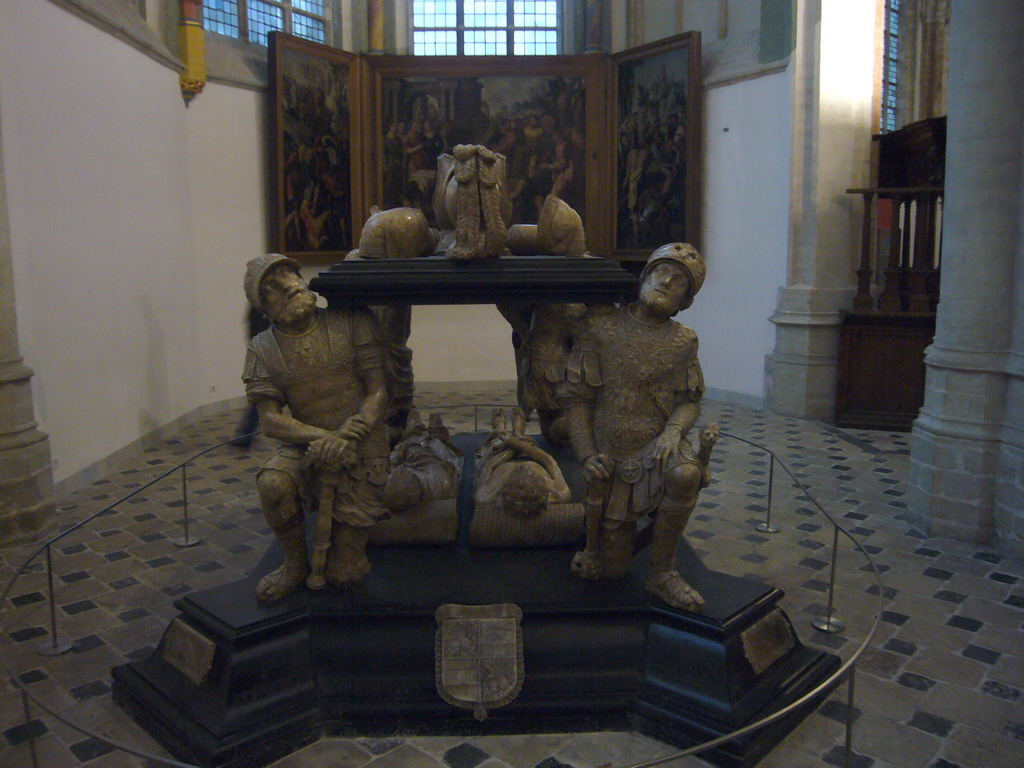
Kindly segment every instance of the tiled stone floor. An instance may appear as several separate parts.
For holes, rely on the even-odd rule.
[[[826,510],[858,538],[883,570],[887,600],[876,637],[859,662],[856,684],[853,767],[861,768],[1008,768],[1024,765],[1024,561],[983,547],[922,536],[903,520],[908,446],[906,435],[843,430],[710,401],[703,420],[717,420],[725,432],[768,447],[792,469]],[[167,754],[110,701],[110,668],[148,653],[173,615],[176,595],[239,578],[255,565],[270,540],[251,483],[254,471],[271,446],[262,437],[248,451],[226,446],[200,457],[188,471],[190,535],[203,543],[180,549],[173,540],[182,535],[181,475],[173,474],[59,542],[53,549],[59,639],[75,641],[73,651],[60,657],[39,655],[38,648],[49,643],[45,565],[36,561],[16,583],[2,615],[7,634],[0,638],[0,658],[8,670],[63,718],[140,751],[160,756]],[[714,484],[706,490],[686,534],[708,566],[729,573],[763,579],[785,590],[783,605],[804,642],[832,649],[847,659],[865,637],[878,604],[878,590],[862,556],[844,538],[840,544],[835,613],[848,624],[845,633],[827,636],[811,628],[811,619],[824,612],[833,530],[777,465],[774,477],[773,520],[783,529],[775,535],[758,533],[753,525],[764,516],[769,467],[767,453],[727,437],[716,448]],[[324,739],[274,764],[280,768],[509,768],[609,768],[636,764],[671,754],[673,748],[630,732],[470,738]],[[18,768],[36,763],[47,768],[151,765],[146,760],[116,750],[34,707],[26,723],[20,694],[5,676],[0,696],[0,765]],[[142,458],[60,501],[62,529],[98,510],[196,452],[231,437],[239,414],[226,413],[208,418],[145,453]],[[760,764],[766,768],[800,768],[841,764],[847,693],[843,685]],[[512,403],[511,389],[421,395],[421,406],[437,407],[459,432],[484,427],[490,410],[452,405]],[[5,583],[31,550],[21,547],[0,550],[0,575]],[[706,765],[692,756],[666,763],[674,767]]]

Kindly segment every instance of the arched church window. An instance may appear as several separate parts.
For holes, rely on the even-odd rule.
[[[413,54],[418,55],[552,55],[559,53],[562,8],[561,0],[413,0],[410,4]]]
[[[208,31],[265,45],[270,31],[280,30],[320,43],[330,43],[329,0],[204,0],[204,27]]]

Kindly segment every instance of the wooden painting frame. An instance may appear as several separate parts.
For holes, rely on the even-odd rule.
[[[684,241],[700,249],[701,230],[703,99],[700,32],[689,32],[613,55],[610,82],[608,136],[614,147],[609,168],[613,192],[609,214],[611,257],[626,261],[645,260],[654,249],[668,242]]]
[[[372,203],[384,208],[404,204],[429,205],[432,192],[429,155],[426,169],[422,164],[412,126],[402,117],[420,118],[425,154],[460,143],[481,143],[493,148],[515,146],[515,157],[508,157],[509,184],[517,212],[512,223],[533,223],[525,216],[536,210],[537,197],[548,193],[544,180],[571,165],[573,169],[564,199],[581,209],[589,250],[605,255],[610,242],[609,209],[602,193],[608,181],[608,165],[604,155],[608,126],[606,115],[608,60],[605,56],[367,56],[363,88],[368,103],[363,128],[367,151],[363,153],[367,208]],[[522,120],[523,143],[528,132],[547,148],[558,134],[554,163],[538,161],[534,143],[527,159],[535,172],[521,176],[523,151],[516,122]],[[435,112],[444,130],[425,124]],[[402,168],[396,167],[396,157],[402,157]],[[402,178],[400,189],[394,179]]]
[[[361,56],[280,32],[272,32],[268,47],[268,74],[270,93],[270,129],[272,181],[271,229],[274,249],[307,264],[337,263],[356,245],[364,218],[358,212],[363,209],[363,184],[361,158],[362,137],[359,116],[365,109],[362,91]]]

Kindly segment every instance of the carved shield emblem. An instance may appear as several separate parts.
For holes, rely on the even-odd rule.
[[[483,720],[489,710],[508,704],[520,693],[524,678],[522,633],[520,625],[522,610],[513,603],[474,606],[447,604],[437,609],[435,616],[438,623],[435,645],[437,690],[443,699],[454,706],[473,710],[475,718]]]

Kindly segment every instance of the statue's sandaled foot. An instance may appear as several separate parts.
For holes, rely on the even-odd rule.
[[[603,576],[603,571],[600,560],[597,556],[587,550],[583,550],[576,553],[571,563],[571,572],[575,575],[587,579],[599,579]]]
[[[705,601],[697,591],[685,582],[676,570],[651,572],[648,576],[645,583],[645,589],[670,605],[686,610],[697,611],[703,606]]]
[[[298,567],[283,565],[260,578],[256,591],[257,599],[262,602],[271,602],[279,599],[292,592],[305,581],[308,571],[305,567]]]
[[[325,573],[326,580],[335,587],[346,588],[361,581],[371,570],[371,565],[368,559],[364,556],[353,562],[349,562],[337,567],[328,567]]]

